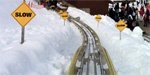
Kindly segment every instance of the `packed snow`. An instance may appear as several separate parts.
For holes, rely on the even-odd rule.
[[[26,27],[25,43],[22,45],[20,44],[21,26],[15,21],[11,15],[11,14],[22,2],[22,0],[0,0],[0,11],[1,9],[0,25],[0,75],[66,75],[68,67],[70,63],[71,59],[79,46],[82,44],[82,38],[80,33],[76,27],[73,24],[66,21],[66,25],[64,27],[64,22],[61,18],[57,13],[53,11],[49,11],[42,7],[39,9],[32,8],[33,10],[36,14],[36,16]],[[91,16],[91,15],[85,12],[75,8],[69,7],[68,11],[70,15],[71,15],[75,17],[80,17],[80,19],[86,23],[94,29],[98,35],[100,39],[102,44],[107,50],[112,60],[118,75],[149,75],[150,73],[149,65],[150,61],[149,59],[150,57],[150,44],[143,39],[142,34],[142,30],[138,27],[137,27],[132,31],[134,32],[130,31],[127,27],[122,33],[122,39],[120,40],[119,34],[120,34],[119,30],[115,27],[116,22],[115,22],[110,18],[108,16],[102,15],[102,19],[98,25],[95,19],[95,16]],[[32,0],[27,0],[27,4],[30,1]]]
[[[71,16],[76,17],[80,17],[80,19],[86,23],[94,29],[98,35],[100,39],[102,44],[109,54],[112,60],[118,75],[149,75],[150,73],[150,68],[149,70],[150,63],[149,57],[150,59],[150,44],[143,39],[142,34],[143,31],[138,27],[135,27],[135,28],[132,33],[132,31],[130,29],[126,28],[125,29],[122,33],[122,38],[120,41],[120,32],[115,26],[116,22],[110,18],[106,15],[101,15],[102,17],[102,19],[97,26],[97,22],[98,23],[95,19],[95,16],[93,15],[91,15],[81,10],[71,7],[69,7],[68,11]]]
[[[62,18],[55,12],[50,10],[49,11],[44,8],[37,9],[33,8],[32,8],[35,13],[36,13],[36,17],[26,26],[25,38],[25,42],[22,46],[20,43],[21,33],[21,26],[14,19],[11,15],[12,12],[21,4],[23,0],[0,0],[0,11],[1,9],[0,15],[1,13],[0,22],[0,75],[66,75],[71,59],[79,46],[82,44],[82,38],[80,33],[76,27],[73,24],[66,21],[66,25],[64,27],[64,22]],[[27,3],[29,2],[28,0]]]

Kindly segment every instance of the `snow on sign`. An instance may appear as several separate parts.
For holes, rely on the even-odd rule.
[[[125,20],[120,20],[116,25],[116,26],[119,30],[121,33],[127,26],[127,24],[123,21]]]
[[[12,15],[17,22],[23,27],[24,27],[28,24],[27,23],[31,21],[31,18],[32,20],[35,16],[36,15],[28,5],[24,2],[12,13]]]

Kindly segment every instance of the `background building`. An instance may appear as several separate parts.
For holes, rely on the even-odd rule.
[[[68,0],[67,2],[73,5],[78,8],[85,10],[87,12],[88,12],[93,15],[98,14],[103,14],[104,15],[108,13],[108,8],[109,0],[87,0],[85,1],[81,0],[83,1],[79,0],[71,0],[73,1],[69,0],[71,1]]]

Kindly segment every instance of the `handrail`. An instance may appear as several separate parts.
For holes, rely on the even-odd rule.
[[[68,74],[66,75],[75,75],[77,73],[77,69],[76,64],[81,52],[83,51],[85,47],[84,44],[84,43],[88,42],[84,39],[87,37],[84,36],[83,39],[82,46],[80,46],[74,55],[70,65],[69,68]],[[86,35],[83,29],[79,26],[74,22],[72,23],[75,23],[76,26],[78,27],[82,34],[83,35],[85,34]]]

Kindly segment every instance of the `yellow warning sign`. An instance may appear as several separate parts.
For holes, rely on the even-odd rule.
[[[99,22],[102,18],[100,15],[96,15],[95,19],[97,19],[95,20]]]
[[[123,21],[125,20],[120,20],[116,25],[116,26],[119,30],[121,33],[127,26],[127,24]]]
[[[36,15],[28,5],[24,2],[12,13],[12,15],[17,22],[23,27],[24,27],[28,24],[27,23],[31,21],[31,18],[32,20],[35,16]]]
[[[64,20],[66,20],[70,17],[69,16],[67,12],[63,12],[61,15]]]
[[[64,13],[63,12],[61,9],[58,13],[59,13],[60,15]]]

